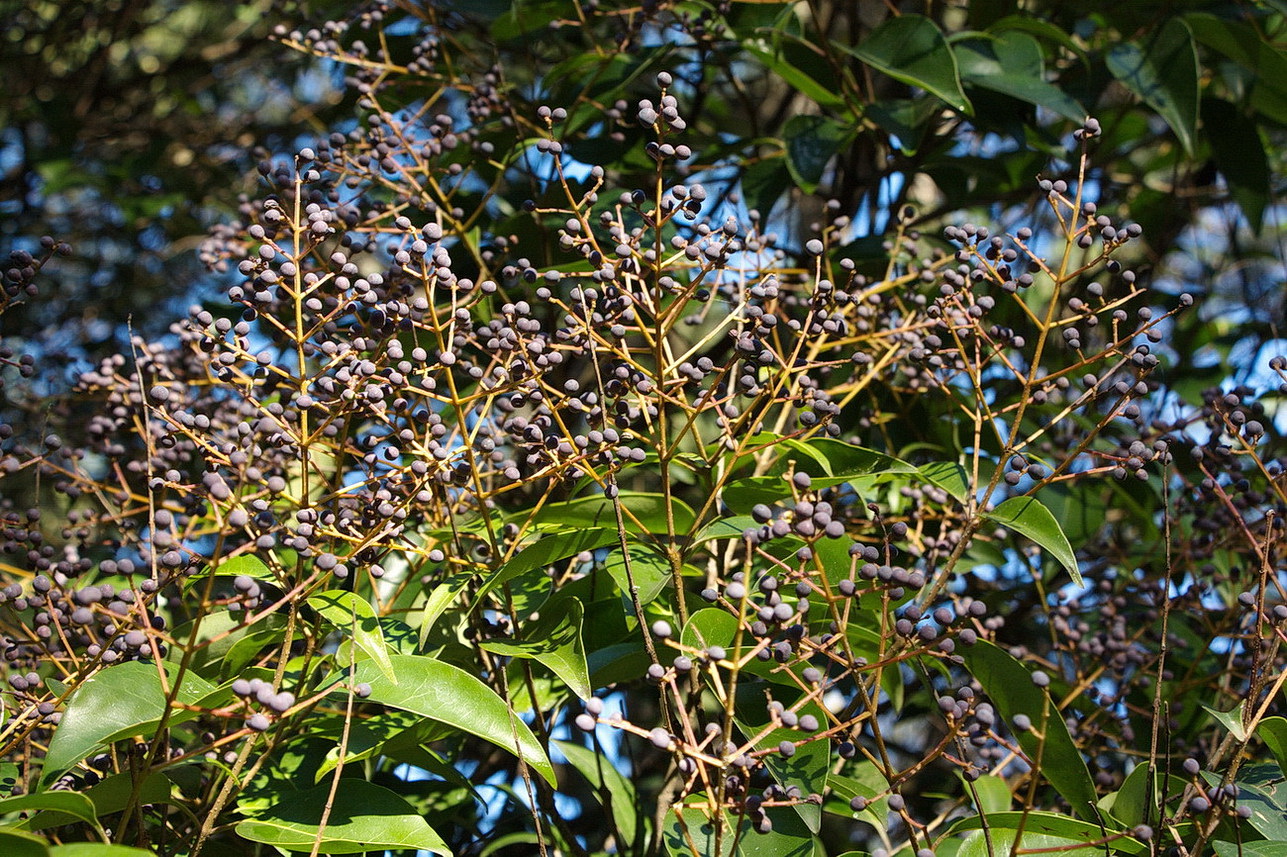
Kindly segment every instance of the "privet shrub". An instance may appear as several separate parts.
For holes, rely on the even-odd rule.
[[[158,854],[340,853],[802,855],[866,850],[874,854],[1258,854],[1284,834],[1282,682],[1281,465],[1260,391],[1238,386],[1188,399],[1163,383],[1168,325],[1194,301],[1153,292],[1115,258],[1141,231],[1098,210],[1085,175],[1101,128],[1093,118],[1076,131],[1077,162],[1032,189],[1043,202],[1031,222],[1000,233],[966,223],[929,235],[899,210],[878,269],[863,269],[841,248],[851,226],[838,204],[798,248],[737,202],[736,183],[688,148],[682,70],[649,74],[634,102],[516,112],[497,68],[445,78],[413,108],[388,93],[442,73],[436,29],[406,67],[334,27],[281,37],[352,66],[362,122],[261,166],[260,190],[200,250],[227,288],[170,329],[81,374],[72,393],[6,427],[3,594],[5,853],[131,853],[57,845],[118,842]],[[628,141],[641,133],[634,176],[572,158],[568,141]],[[42,256],[15,255],[5,276],[6,304],[34,298],[39,268],[63,247],[49,240]],[[34,359],[6,353],[13,376],[31,375]],[[532,189],[522,212],[501,203],[524,183]]]

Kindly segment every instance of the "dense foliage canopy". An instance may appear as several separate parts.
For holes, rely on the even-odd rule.
[[[5,233],[2,449],[0,854],[55,855],[342,853],[726,855],[1287,854],[1287,593],[1281,536],[1287,496],[1277,404],[1287,378],[1281,343],[1281,146],[1287,119],[1287,20],[1278,4],[709,2],[521,0],[387,2],[309,9],[160,1],[74,4],[79,30],[51,4],[30,3],[10,44],[30,66],[2,109]],[[124,305],[85,298],[151,253],[174,257]]]

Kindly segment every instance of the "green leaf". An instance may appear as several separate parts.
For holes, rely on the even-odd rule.
[[[667,821],[662,833],[662,840],[669,853],[675,857],[692,857],[696,854],[705,857],[731,857],[735,838],[737,842],[736,854],[742,857],[809,857],[815,853],[815,842],[800,817],[786,807],[770,807],[766,812],[773,824],[773,829],[767,834],[752,833],[740,818],[724,812],[720,813],[724,829],[719,848],[715,846],[715,826],[708,812],[705,795],[691,795],[683,804],[676,804],[667,815]],[[743,825],[741,837],[734,836],[740,821]]]
[[[970,481],[968,473],[960,463],[949,461],[929,462],[917,468],[918,472],[925,480],[942,489],[962,503],[968,502]]]
[[[1287,772],[1287,718],[1276,716],[1264,718],[1258,725],[1255,734],[1263,740],[1277,762],[1282,771]]]
[[[1281,841],[1245,841],[1240,843],[1220,841],[1213,841],[1212,846],[1218,857],[1287,857],[1287,842]]]
[[[1077,586],[1082,586],[1083,582],[1072,547],[1052,513],[1041,503],[1033,497],[1013,497],[1000,503],[993,511],[985,513],[984,517],[1026,537],[1048,552],[1064,566]]]
[[[138,788],[136,796],[134,776],[127,772],[109,776],[83,793],[93,804],[94,813],[99,817],[122,811],[130,805],[131,798],[135,798],[138,805],[158,804],[169,802],[172,790],[172,784],[169,778],[159,772],[148,774]],[[26,829],[41,830],[70,823],[73,817],[61,811],[46,811],[40,813],[25,824]]]
[[[623,517],[627,532],[636,533],[665,534],[667,530],[667,510],[669,506],[676,532],[685,533],[693,526],[696,516],[692,509],[680,500],[672,498],[668,501],[662,494],[621,490],[619,497],[623,510]],[[536,524],[557,525],[560,529],[579,528],[606,528],[615,533],[616,519],[612,501],[600,494],[569,501],[548,504],[532,519]]]
[[[356,666],[356,681],[371,684],[372,691],[369,701],[389,705],[468,732],[517,755],[555,786],[556,780],[554,770],[544,750],[530,730],[498,695],[478,679],[461,669],[427,657],[407,655],[392,655],[391,662],[399,683],[390,682],[372,661],[363,661]]]
[[[51,853],[48,845],[44,839],[17,829],[8,827],[0,827],[0,853],[8,857],[50,857]]]
[[[53,810],[69,820],[75,819],[86,822],[95,827],[98,826],[94,803],[83,793],[67,791],[44,791],[0,800],[0,814],[37,810]]]
[[[975,645],[961,648],[967,668],[980,683],[1006,722],[1010,722],[1016,714],[1026,714],[1033,724],[1033,729],[1017,735],[1019,743],[1031,759],[1040,758],[1040,772],[1079,815],[1089,820],[1095,819],[1097,796],[1094,784],[1086,764],[1072,739],[1062,715],[1044,689],[1034,685],[1027,669],[1011,655],[989,642],[979,641]],[[1044,745],[1035,733],[1044,729]]]
[[[596,797],[610,814],[612,823],[619,834],[619,846],[626,846],[635,841],[638,828],[639,815],[638,811],[639,803],[633,782],[621,772],[613,760],[594,750],[565,741],[556,741],[556,745],[573,767],[587,779],[594,788]]]
[[[154,852],[133,847],[106,843],[70,843],[54,847],[50,853],[52,857],[151,857]]]
[[[548,668],[566,684],[580,699],[588,699],[592,694],[582,635],[583,605],[577,598],[569,598],[564,609],[542,612],[540,617],[532,626],[523,628],[522,638],[517,640],[491,640],[480,644],[483,649],[504,656],[534,659]]]
[[[804,71],[794,66],[780,53],[758,47],[755,41],[748,41],[743,44],[746,52],[760,61],[767,69],[787,83],[795,90],[801,93],[822,107],[836,108],[844,106],[844,101],[840,94],[820,83]]]
[[[830,743],[826,740],[813,740],[797,746],[793,756],[787,758],[773,751],[763,757],[765,763],[779,784],[785,787],[798,786],[804,795],[825,793],[830,760]],[[780,728],[772,731],[756,743],[757,750],[767,750],[778,747],[782,741],[797,742],[809,736],[796,729]],[[818,833],[821,826],[822,810],[820,805],[799,802],[794,808],[811,832]],[[821,725],[827,722],[827,713],[814,702],[799,708],[799,714],[813,714]],[[748,738],[757,733],[764,724],[743,724],[739,723]],[[763,711],[763,696],[759,697],[756,711]]]
[[[474,599],[475,604],[480,603],[482,598],[493,589],[517,577],[580,553],[619,543],[620,538],[615,529],[593,527],[585,529],[576,529],[546,534],[516,553],[497,570],[480,588]],[[585,519],[588,507],[583,501],[573,501],[583,503],[574,510],[565,509],[572,518],[567,522],[572,525],[578,518]],[[601,505],[608,502],[605,497],[586,498]],[[557,515],[541,520],[558,521]],[[601,522],[609,525],[614,519],[608,518]],[[551,504],[555,506],[564,506],[567,504]],[[610,506],[607,511],[611,514]]]
[[[1225,712],[1220,711],[1204,703],[1200,703],[1201,707],[1214,717],[1234,738],[1241,742],[1247,740],[1247,735],[1243,720],[1243,705]]]
[[[1107,67],[1113,75],[1161,116],[1176,134],[1187,153],[1192,154],[1195,146],[1199,101],[1199,69],[1193,33],[1183,19],[1169,16],[1162,25],[1140,41],[1122,42],[1110,48],[1105,58]]]
[[[1031,811],[1014,811],[998,813],[991,813],[984,817],[976,815],[965,817],[952,824],[943,838],[967,831],[980,831],[968,838],[956,854],[971,857],[986,857],[989,853],[981,830],[985,823],[990,832],[994,847],[992,854],[1010,854],[1016,831],[1021,829],[1023,834],[1020,846],[1023,850],[1060,849],[1057,853],[1088,857],[1105,854],[1105,845],[1086,845],[1090,852],[1074,847],[1079,844],[1100,842],[1106,833],[1122,832],[1103,828],[1098,821],[1084,821],[1055,813]],[[1128,834],[1113,840],[1112,845],[1117,851],[1132,855],[1145,855],[1149,853],[1149,847]]]
[[[784,157],[767,157],[747,166],[743,172],[740,184],[742,196],[749,210],[759,211],[766,219],[775,203],[792,185],[791,174]]]
[[[961,87],[956,58],[938,26],[931,19],[915,14],[906,14],[886,20],[857,47],[834,45],[891,77],[929,92],[957,110],[968,113],[972,108]]]
[[[1248,820],[1253,827],[1268,840],[1287,841],[1287,809],[1280,801],[1275,799],[1275,794],[1279,789],[1268,789],[1248,783],[1241,779],[1236,783],[1239,788],[1238,805],[1250,807],[1251,815]]]
[[[354,645],[373,659],[385,676],[393,683],[397,682],[379,620],[372,605],[365,599],[352,592],[337,590],[331,590],[309,597],[306,602],[343,634],[350,634]]]
[[[860,796],[868,800],[868,805],[859,813],[846,806],[844,811],[880,831],[886,830],[888,822],[888,794],[889,784],[871,761],[865,759],[848,770],[849,776],[832,774],[828,778],[828,787],[847,804],[854,798]]]
[[[1271,200],[1271,171],[1258,124],[1229,102],[1214,97],[1202,100],[1203,125],[1218,169],[1228,185],[1230,193],[1254,231],[1258,233],[1262,227],[1264,213]]]
[[[956,43],[954,47],[963,81],[1042,107],[1077,122],[1085,120],[1086,110],[1065,92],[1046,80],[1043,53],[1040,45],[1033,36],[1014,30],[1008,30],[988,39],[970,39]]]
[[[50,741],[40,782],[45,786],[106,743],[138,735],[151,736],[166,710],[166,698],[156,663],[133,661],[102,669],[82,682],[68,699],[62,718]],[[185,673],[175,701],[193,706],[217,688],[190,671]],[[167,722],[175,724],[197,716],[193,711],[175,709]]]
[[[220,577],[248,576],[256,580],[272,583],[276,583],[277,579],[261,558],[254,554],[247,553],[231,557],[215,566],[205,566],[185,578],[184,589],[190,589],[196,582],[213,574]]]
[[[786,146],[786,164],[793,180],[805,193],[815,193],[825,172],[826,166],[849,140],[854,126],[848,127],[830,118],[816,115],[797,115],[788,120],[782,131]]]
[[[1212,14],[1195,12],[1185,16],[1196,39],[1246,69],[1253,83],[1250,98],[1251,106],[1265,116],[1279,123],[1287,123],[1287,53],[1265,41],[1255,27],[1241,21],[1220,18]]]
[[[704,649],[714,646],[728,647],[734,640],[738,623],[737,618],[726,610],[715,607],[708,607],[693,613],[681,631],[680,641],[682,646],[699,649]]]
[[[441,854],[451,854],[449,847],[415,809],[396,793],[359,779],[345,778],[337,789],[325,827],[320,826],[324,811],[330,797],[331,783],[326,782],[307,790],[283,794],[280,801],[254,818],[238,823],[236,833],[246,839],[293,851],[311,851],[320,834],[321,842],[318,854],[350,854],[391,849],[425,850]]]
[[[1001,777],[993,775],[986,775],[978,778],[969,786],[965,787],[966,794],[970,793],[971,786],[977,798],[976,808],[980,813],[990,816],[996,813],[1005,812],[1010,809],[1012,802],[1012,795],[1009,785]]]
[[[639,591],[639,600],[641,604],[647,604],[656,599],[671,579],[669,562],[654,549],[636,542],[629,545],[628,553],[624,553],[619,549],[609,554],[604,563],[606,569],[622,593],[630,594],[630,579],[632,576]],[[626,561],[629,557],[630,573],[627,576]]]

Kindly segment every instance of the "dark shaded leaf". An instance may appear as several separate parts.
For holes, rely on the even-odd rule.
[[[1192,32],[1182,18],[1170,17],[1157,29],[1145,36],[1138,42],[1123,42],[1110,48],[1105,59],[1111,73],[1162,117],[1176,134],[1187,153],[1194,152],[1199,107],[1198,92],[1199,88],[1197,55]]]
[[[954,53],[936,24],[928,18],[915,14],[904,14],[885,21],[856,47],[836,46],[891,77],[935,95],[954,109],[969,113],[971,106],[962,89]]]

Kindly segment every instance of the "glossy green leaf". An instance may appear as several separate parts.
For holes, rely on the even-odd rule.
[[[1287,841],[1276,841],[1258,840],[1238,842],[1215,841],[1211,843],[1217,857],[1287,857]]]
[[[236,833],[246,839],[293,851],[311,851],[320,834],[321,842],[318,854],[350,854],[391,849],[425,850],[438,854],[451,854],[449,847],[415,809],[396,793],[359,779],[345,778],[337,789],[325,826],[321,823],[331,790],[330,781],[306,790],[280,795],[280,802],[236,826]]]
[[[582,635],[583,607],[578,599],[570,597],[560,609],[542,612],[541,617],[529,627],[523,628],[521,638],[513,640],[491,640],[480,644],[485,650],[505,656],[534,659],[548,668],[582,699],[588,699],[592,694]]]
[[[1200,705],[1238,741],[1245,741],[1248,736],[1243,722],[1243,706],[1222,712],[1202,702]]]
[[[695,513],[683,501],[673,498],[668,502],[662,494],[622,490],[619,494],[619,500],[623,508],[623,518],[627,532],[640,533],[663,534],[667,532],[667,510],[669,507],[676,532],[688,532],[695,521]],[[547,504],[533,519],[535,523],[556,526],[562,529],[575,528],[605,528],[615,533],[617,523],[613,502],[603,495],[596,495],[569,501]]]
[[[1046,80],[1043,51],[1034,36],[1015,30],[1009,30],[987,39],[967,39],[953,45],[963,82],[1004,94],[1049,110],[1077,122],[1086,119],[1086,110],[1065,92]]]
[[[814,193],[824,175],[827,165],[846,143],[853,129],[827,117],[815,115],[797,115],[788,120],[782,132],[786,148],[786,162],[792,178],[798,187],[806,193]]]
[[[925,480],[947,492],[951,496],[962,503],[968,502],[970,482],[969,475],[963,466],[957,462],[949,461],[927,463],[917,468],[918,472]]]
[[[43,838],[11,827],[0,827],[0,853],[8,857],[50,857],[51,853],[49,846]]]
[[[1056,518],[1041,502],[1032,497],[1011,497],[983,516],[988,519],[1030,539],[1060,562],[1069,573],[1076,585],[1082,586],[1083,582],[1073,549]]]
[[[337,630],[349,636],[355,646],[373,660],[388,679],[396,685],[397,680],[378,618],[370,602],[353,592],[338,590],[330,590],[310,597],[307,602]]]
[[[979,641],[975,645],[961,648],[967,668],[980,683],[1006,722],[1021,713],[1030,717],[1034,730],[1018,733],[1018,741],[1030,759],[1040,758],[1040,771],[1079,816],[1094,820],[1097,796],[1094,784],[1086,764],[1072,739],[1062,715],[1044,689],[1035,686],[1027,669],[1007,652],[989,642]],[[1034,733],[1044,728],[1044,743]]]
[[[51,857],[151,857],[155,852],[129,846],[105,843],[69,843],[53,847],[50,853]]]
[[[1109,71],[1130,90],[1159,114],[1177,135],[1186,152],[1194,152],[1199,108],[1199,77],[1197,56],[1192,31],[1180,17],[1168,17],[1160,26],[1139,37],[1139,41],[1126,41],[1110,47],[1105,58]]]
[[[1250,808],[1251,814],[1248,821],[1258,832],[1268,840],[1287,841],[1287,801],[1284,801],[1281,794],[1287,787],[1280,783],[1275,786],[1253,785],[1240,777],[1238,782],[1239,792],[1237,802],[1239,806],[1246,806]]]
[[[137,787],[133,775],[127,772],[112,775],[86,790],[84,794],[93,804],[95,814],[100,818],[127,809],[132,799],[139,805],[168,803],[172,798],[173,784],[167,776],[159,772],[149,773]],[[34,831],[68,823],[68,817],[58,812],[41,812],[26,825]]]
[[[888,800],[889,784],[871,760],[864,760],[848,768],[845,775],[831,774],[828,778],[828,787],[847,804],[856,797],[862,797],[868,800],[868,805],[860,812],[844,807],[847,813],[879,830],[885,830],[888,822]]]
[[[1099,843],[1107,832],[1110,836],[1114,831],[1101,826],[1097,821],[1081,820],[1055,813],[1038,811],[1012,811],[988,814],[986,818],[974,815],[960,819],[950,826],[945,836],[972,831],[980,832],[967,838],[958,854],[967,854],[973,857],[985,857],[989,854],[981,829],[985,823],[991,833],[995,854],[1009,853],[1016,831],[1023,830],[1020,847],[1025,850],[1056,849],[1069,848],[1059,854],[1075,854],[1079,857],[1092,857],[1075,846],[1084,843]],[[1113,847],[1119,852],[1131,855],[1144,855],[1149,853],[1149,847],[1124,831],[1117,831],[1125,835],[1113,840]],[[1087,845],[1098,855],[1104,854],[1104,845]]]
[[[669,562],[655,550],[645,545],[635,543],[629,545],[628,552],[624,553],[619,549],[610,553],[603,564],[621,592],[629,594],[631,578],[638,589],[638,596],[641,604],[648,604],[657,598],[671,579]],[[627,556],[630,564],[627,572]]]
[[[1287,772],[1287,718],[1276,716],[1263,718],[1259,723],[1255,731],[1256,735],[1263,740],[1282,771]]]
[[[148,662],[132,661],[103,669],[81,682],[68,699],[62,718],[50,741],[40,782],[46,785],[108,742],[138,735],[151,736],[166,710],[166,697],[156,665]],[[178,689],[176,700],[181,703],[194,705],[217,689],[189,670]],[[176,708],[168,719],[172,725],[195,717],[194,712]]]
[[[24,811],[54,810],[69,822],[74,819],[87,822],[94,826],[98,825],[94,803],[83,793],[68,791],[42,791],[34,793],[0,800],[0,814],[5,814]]]
[[[836,46],[891,77],[931,93],[956,110],[971,112],[971,106],[961,87],[957,63],[954,53],[936,24],[926,17],[915,14],[904,14],[885,21],[856,47]]]
[[[611,823],[620,835],[619,840],[624,846],[635,841],[641,817],[640,808],[634,783],[619,770],[619,764],[608,756],[577,744],[564,741],[554,742],[571,765],[593,785],[596,797],[610,814]]]
[[[619,543],[620,537],[616,530],[600,526],[581,529],[572,529],[545,534],[516,553],[488,578],[475,596],[475,604],[480,603],[483,597],[498,586],[529,572],[546,567],[552,563],[575,556],[580,553]],[[571,518],[567,523],[586,518],[591,508],[596,510],[595,519],[608,515],[599,523],[609,526],[615,525],[611,509],[606,498],[596,497],[581,501],[573,501],[581,504],[567,511]],[[542,518],[548,522],[556,522],[558,518]]]
[[[261,558],[254,554],[246,553],[227,558],[216,566],[204,566],[184,579],[184,589],[190,589],[196,581],[202,580],[212,574],[220,577],[247,576],[259,581],[275,583],[277,579]]]
[[[774,751],[762,758],[777,782],[784,787],[798,786],[804,795],[825,793],[831,759],[830,742],[824,739],[798,743],[810,736],[796,729],[780,728],[772,731],[755,743],[758,750],[765,750],[778,747],[783,740],[797,744],[794,754],[789,759]],[[821,827],[822,809],[820,805],[808,803],[794,805],[794,809],[811,832],[818,833]],[[800,715],[813,714],[821,725],[827,722],[826,712],[816,704],[808,704],[799,709]],[[738,722],[749,737],[759,732],[763,725]],[[763,711],[763,696],[760,695],[756,709]]]
[[[766,813],[773,823],[773,830],[767,834],[758,834],[744,829],[739,838],[734,835],[739,823],[745,824],[742,818],[722,812],[723,834],[716,848],[715,824],[708,812],[703,796],[694,794],[683,805],[676,805],[667,815],[666,825],[662,832],[662,842],[672,857],[692,857],[696,854],[706,857],[730,857],[735,853],[741,857],[811,857],[815,852],[815,841],[801,819],[787,807],[771,807]],[[738,847],[733,848],[735,837]]]
[[[356,681],[370,684],[372,689],[369,700],[418,714],[429,719],[462,729],[517,755],[554,785],[556,780],[553,768],[544,750],[531,731],[497,694],[475,677],[458,668],[427,657],[404,655],[391,655],[391,662],[398,679],[397,685],[390,682],[372,661],[361,661],[356,668]]]
[[[1202,101],[1203,125],[1218,169],[1225,180],[1230,193],[1254,231],[1259,232],[1272,195],[1270,166],[1259,128],[1256,122],[1228,101],[1215,98],[1207,98]]]
[[[687,623],[681,631],[680,641],[683,646],[691,648],[704,649],[714,645],[726,648],[731,645],[735,637],[738,624],[738,619],[726,610],[716,607],[709,607],[700,610],[691,615]]]

